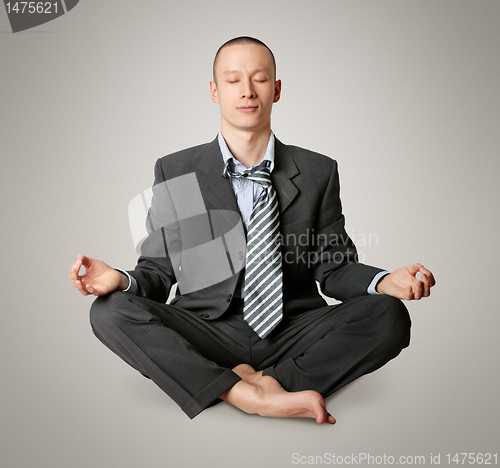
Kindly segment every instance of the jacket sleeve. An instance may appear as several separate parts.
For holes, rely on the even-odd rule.
[[[131,276],[135,278],[147,298],[163,303],[167,301],[171,288],[176,282],[175,272],[168,254],[167,243],[167,236],[169,239],[169,245],[172,246],[172,224],[162,223],[158,222],[158,212],[170,209],[164,205],[168,202],[158,195],[163,193],[163,190],[156,190],[154,189],[165,185],[165,177],[162,170],[161,160],[157,160],[155,167],[155,177],[153,189],[153,197],[151,205],[147,215],[146,224],[149,235],[145,240],[141,246],[141,255],[134,270],[128,271]]]
[[[341,301],[355,297],[368,294],[368,287],[376,274],[384,270],[378,268],[359,263],[356,247],[345,230],[345,219],[342,213],[342,207],[340,197],[340,186],[336,160],[333,162],[329,181],[317,214],[316,233],[316,262],[314,268],[314,278],[319,282],[321,290],[325,295]]]

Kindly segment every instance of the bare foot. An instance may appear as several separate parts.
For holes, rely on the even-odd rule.
[[[263,376],[262,375],[262,371],[255,371],[254,368],[247,364],[241,364],[232,369],[243,381],[252,382]]]
[[[262,371],[256,372],[250,365],[242,364],[232,370],[243,379],[238,382],[230,389],[219,397],[247,413],[273,417],[291,417],[314,418],[318,424],[327,423],[332,425],[336,422],[334,417],[327,412],[323,397],[318,392],[310,390],[298,392],[288,392],[271,376],[262,376]]]

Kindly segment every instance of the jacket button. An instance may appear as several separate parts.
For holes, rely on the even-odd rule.
[[[243,252],[240,251],[238,254],[238,258],[241,260],[242,260],[244,256]]]
[[[231,302],[232,298],[232,294],[229,294],[227,297],[227,302]]]
[[[210,317],[208,314],[201,314],[200,317],[206,319]]]

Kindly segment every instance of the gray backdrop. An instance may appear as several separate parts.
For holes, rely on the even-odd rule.
[[[499,325],[498,282],[500,75],[500,1],[382,1],[157,1],[82,0],[70,13],[37,28],[12,35],[5,12],[0,12],[0,121],[2,213],[2,287],[0,456],[2,467],[208,467],[295,466],[293,455],[356,454],[427,457],[440,453],[442,465],[448,452],[498,452]],[[152,184],[154,160],[167,153],[214,139],[219,127],[219,113],[209,96],[212,58],[219,45],[237,35],[254,35],[274,50],[284,93],[273,114],[273,130],[282,141],[322,152],[339,161],[346,226],[367,263],[390,269],[420,261],[434,272],[438,283],[429,299],[408,304],[413,320],[412,345],[383,369],[358,380],[327,400],[327,407],[339,422],[333,427],[319,426],[311,420],[278,420],[247,415],[224,403],[190,421],[158,388],[111,353],[93,335],[87,320],[91,299],[73,289],[67,275],[78,252],[102,259],[115,266],[133,269],[136,259],[128,224],[128,201]]]

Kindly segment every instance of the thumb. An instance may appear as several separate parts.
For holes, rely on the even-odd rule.
[[[95,259],[86,256],[82,254],[78,254],[77,258],[80,263],[80,267],[84,266],[85,270],[84,272],[80,274],[83,279],[84,277],[87,281],[94,276],[95,276],[96,272],[95,263]]]
[[[423,266],[419,263],[415,264],[414,264],[407,267],[407,269],[410,274],[415,277],[415,276],[420,270]]]
[[[78,261],[79,259],[81,263],[86,269],[89,265],[90,266],[92,259],[82,254],[79,254],[77,257]]]

